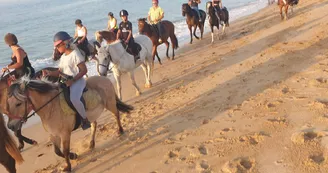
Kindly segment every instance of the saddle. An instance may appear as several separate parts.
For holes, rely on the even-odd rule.
[[[133,56],[135,56],[139,54],[142,49],[142,47],[137,43],[135,41],[133,46],[135,47],[131,48],[133,47],[128,47],[128,44],[124,44],[126,43],[122,41],[122,43],[121,41],[123,48],[124,46],[124,50],[125,48],[127,52]],[[134,48],[136,48],[137,52],[135,52],[134,54],[133,49]]]
[[[151,28],[152,32],[154,32],[159,35],[159,31],[156,24],[151,24]],[[165,32],[165,27],[161,24],[160,23],[161,31],[161,35],[163,36]]]
[[[193,14],[196,16],[198,17],[196,18],[200,17],[202,20],[203,16],[201,12],[199,8],[200,15],[199,17],[197,11],[195,9],[191,9],[193,10]],[[205,17],[206,17],[206,16],[205,15]]]
[[[81,126],[82,120],[82,118],[72,103],[70,99],[70,88],[63,84],[61,86],[62,90],[63,88],[63,93],[65,100],[70,108],[75,112],[75,120],[76,118],[75,125],[73,131],[77,129]],[[86,103],[84,98],[82,94],[81,99],[82,104],[83,102],[84,108],[86,108]],[[83,93],[87,92],[88,90],[86,87],[83,91]]]

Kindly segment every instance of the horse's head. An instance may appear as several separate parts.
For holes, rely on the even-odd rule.
[[[23,119],[27,120],[27,116],[30,111],[31,111],[34,104],[37,104],[34,102],[40,102],[44,105],[45,100],[40,100],[40,95],[34,96],[34,98],[32,98],[32,94],[31,96],[32,91],[39,92],[37,93],[43,94],[47,93],[56,89],[58,89],[58,86],[48,81],[37,80],[33,80],[25,77],[22,77],[18,82],[11,85],[8,90],[7,107],[8,113],[10,117],[13,117],[19,119]],[[50,98],[46,98],[47,101]]]
[[[111,56],[109,52],[109,45],[106,46],[97,48],[98,55],[97,56],[97,71],[100,76],[106,76],[109,69],[109,68],[111,61]]]
[[[97,42],[101,44],[103,40],[103,38],[100,33],[100,31],[96,31],[95,34],[95,38]]]
[[[184,4],[182,4],[182,16],[184,16],[189,13],[191,12],[191,10],[190,6],[186,3]]]
[[[145,18],[142,18],[138,19],[138,29],[140,34],[142,34],[144,31],[145,27],[147,24],[147,19]]]

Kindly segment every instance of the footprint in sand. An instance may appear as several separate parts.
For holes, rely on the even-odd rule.
[[[317,78],[316,80],[321,83],[327,83],[327,79],[320,77],[321,78]]]
[[[208,153],[208,149],[204,146],[206,145],[202,145],[198,147],[199,152],[204,155],[207,155]]]
[[[309,156],[309,159],[313,162],[317,164],[320,164],[324,162],[325,160],[325,158],[322,153],[318,154],[317,154]]]
[[[321,138],[327,136],[327,132],[322,131],[314,129],[308,129],[304,130],[301,131],[297,132],[296,132],[292,135],[291,139],[293,143],[300,144],[307,142],[316,141],[320,140]]]
[[[264,137],[270,137],[270,135],[266,134],[263,132],[258,132],[260,133],[256,133],[244,135],[239,137],[239,141],[242,142],[246,142],[252,145],[256,145],[260,143],[260,142],[264,140]]]
[[[255,159],[248,157],[240,157],[242,158],[237,158],[224,164],[224,165],[221,170],[222,170],[223,173],[252,173],[255,168]]]
[[[286,118],[282,117],[276,117],[278,118],[268,119],[267,120],[268,122],[272,124],[287,124],[287,122]]]

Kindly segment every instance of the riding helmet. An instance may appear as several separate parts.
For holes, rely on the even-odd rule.
[[[18,40],[16,36],[15,35],[11,33],[7,33],[4,38],[5,43],[9,45],[10,46],[17,45],[18,44]]]
[[[124,16],[128,16],[129,15],[127,11],[125,10],[121,10],[120,13],[120,17]]]
[[[55,47],[64,41],[72,39],[71,38],[71,37],[67,32],[61,31],[57,33],[56,33],[53,39],[54,45]]]

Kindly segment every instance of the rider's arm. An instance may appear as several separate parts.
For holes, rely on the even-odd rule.
[[[86,27],[83,27],[84,32],[85,30],[85,35],[83,36],[81,40],[82,42],[86,39],[87,35],[87,31]]]
[[[75,76],[74,75],[73,82],[74,82],[80,79],[85,75],[87,74],[87,68],[85,64],[85,62],[82,62],[77,65],[79,69],[79,73]]]
[[[164,14],[163,10],[161,10],[161,14],[158,20],[159,21],[163,19],[164,18]]]
[[[128,43],[132,35],[132,25],[129,21],[129,28],[131,28],[131,30],[128,30],[129,34],[127,40],[126,40]]]
[[[114,29],[116,27],[117,23],[117,21],[115,17],[114,20],[114,26],[111,27],[114,27],[110,29]]]
[[[8,69],[16,69],[22,67],[23,64],[24,52],[22,49],[16,49],[14,52],[15,57],[16,55],[17,62],[15,64],[9,65],[8,64]]]

